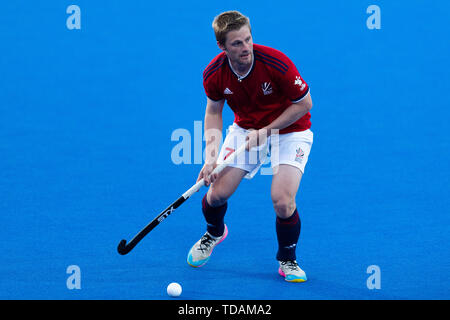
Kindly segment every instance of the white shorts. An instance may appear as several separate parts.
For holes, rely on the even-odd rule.
[[[303,173],[309,156],[313,141],[313,132],[309,129],[304,131],[269,136],[265,145],[249,150],[237,157],[235,161],[228,166],[242,169],[247,172],[246,178],[251,179],[258,171],[262,165],[270,161],[273,172],[276,167],[281,164],[287,164],[296,167]],[[217,161],[220,164],[241,145],[245,142],[246,137],[250,131],[240,127],[235,123],[229,127]]]

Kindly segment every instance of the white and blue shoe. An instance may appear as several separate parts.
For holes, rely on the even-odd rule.
[[[285,277],[285,281],[292,282],[303,282],[307,281],[307,278],[305,273],[298,265],[297,261],[293,260],[288,260],[290,261],[279,261],[280,266],[278,270],[278,272],[281,276]]]
[[[208,232],[205,233],[200,240],[195,243],[188,253],[187,262],[190,266],[195,267],[201,267],[207,263],[211,255],[214,248],[226,238],[228,234],[228,230],[225,224],[224,233],[221,237],[214,237]]]

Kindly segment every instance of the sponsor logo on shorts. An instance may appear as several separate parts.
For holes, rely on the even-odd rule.
[[[298,163],[302,163],[304,156],[304,151],[299,147],[300,148],[296,149],[296,156],[295,161],[300,162]]]

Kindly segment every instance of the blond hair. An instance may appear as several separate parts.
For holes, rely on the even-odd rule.
[[[233,31],[238,30],[242,27],[246,25],[251,29],[249,18],[245,16],[241,13],[237,11],[227,11],[222,13],[215,17],[212,24],[217,42],[222,45],[225,45],[226,40],[226,36],[229,31]]]

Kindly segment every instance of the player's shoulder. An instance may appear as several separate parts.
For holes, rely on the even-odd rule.
[[[288,56],[279,50],[266,46],[258,44],[254,44],[253,49],[255,60],[259,61],[268,66],[283,73],[283,74],[287,72],[293,65],[292,61],[290,60]]]
[[[283,53],[283,52],[272,47],[266,46],[259,44],[254,44],[253,47],[254,52],[261,53],[259,54],[264,54],[268,55],[282,59],[289,59],[286,54]]]
[[[205,81],[209,79],[212,76],[217,73],[224,64],[226,61],[226,56],[225,52],[222,52],[213,58],[209,64],[208,64],[203,73],[203,80]]]

